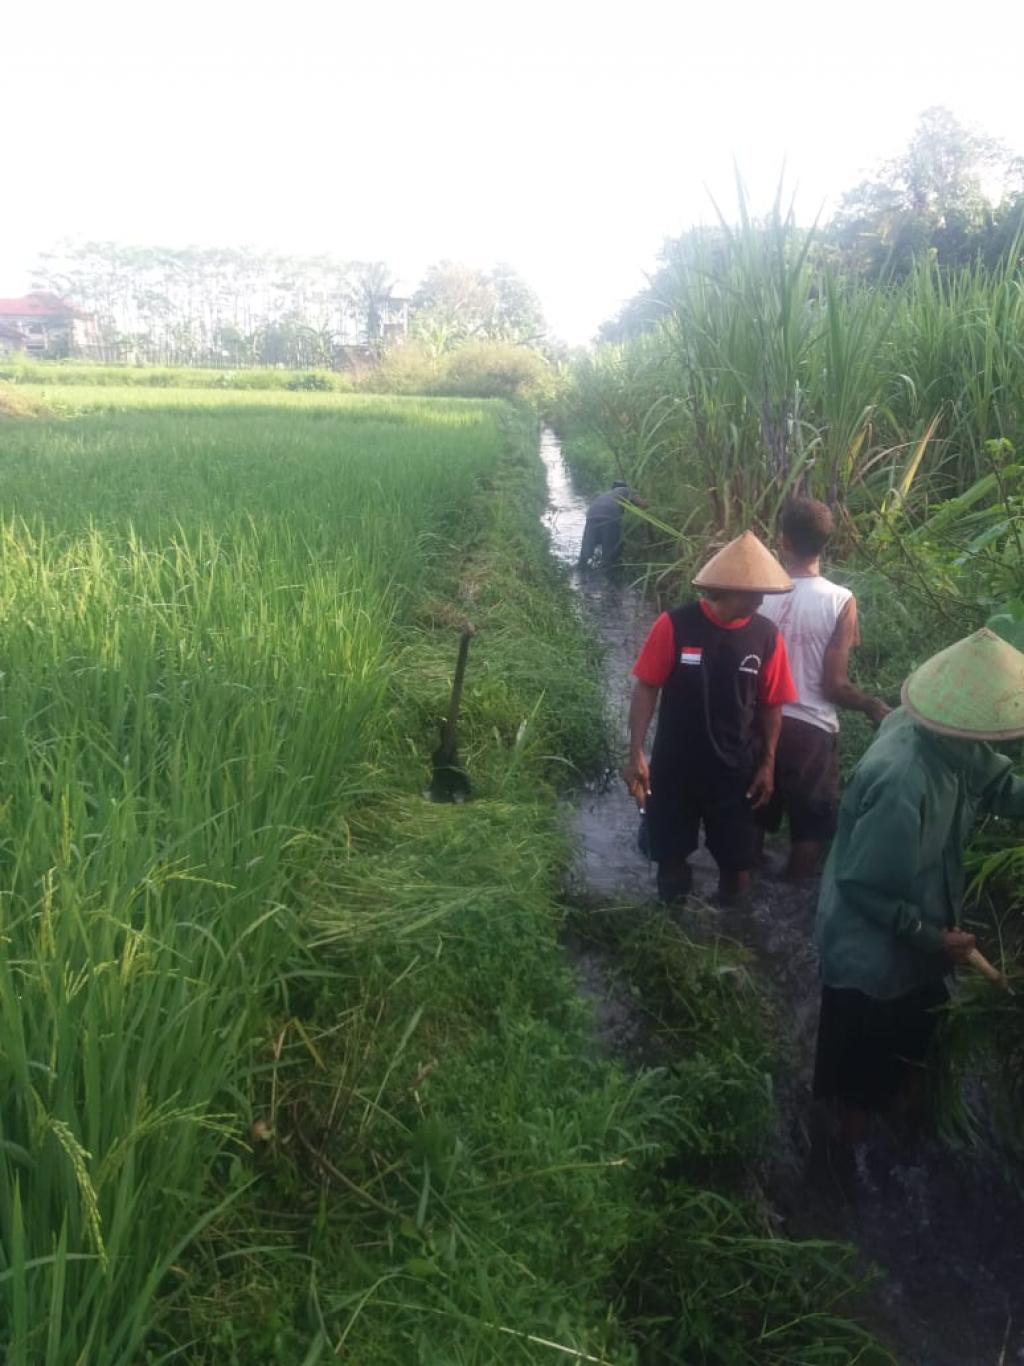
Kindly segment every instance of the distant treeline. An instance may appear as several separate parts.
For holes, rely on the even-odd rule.
[[[94,317],[99,329],[99,359],[175,365],[329,367],[375,357],[392,341],[414,335],[440,354],[471,338],[535,343],[544,337],[545,324],[537,298],[513,268],[502,264],[485,271],[445,260],[429,269],[416,288],[399,293],[395,275],[384,261],[347,261],[327,256],[291,256],[242,248],[133,246],[107,242],[69,243],[41,257],[33,287],[60,295]]]

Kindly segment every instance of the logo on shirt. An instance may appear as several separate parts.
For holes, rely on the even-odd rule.
[[[680,651],[679,662],[682,665],[701,666],[703,650],[701,646],[683,646]]]
[[[759,674],[761,666],[761,660],[759,656],[755,654],[747,654],[742,660],[738,667],[740,672],[756,675]]]

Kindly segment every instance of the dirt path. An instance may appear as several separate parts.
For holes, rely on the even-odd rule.
[[[909,1158],[879,1139],[860,1157],[853,1200],[809,1182],[805,1175],[810,1087],[819,990],[812,940],[815,895],[763,879],[757,884],[751,908],[738,917],[703,908],[692,911],[701,932],[719,931],[747,945],[778,1003],[787,1068],[778,1081],[778,1128],[771,1152],[755,1178],[779,1218],[780,1231],[791,1237],[840,1239],[856,1245],[865,1262],[880,1268],[881,1276],[872,1299],[871,1326],[892,1347],[903,1366],[1003,1366],[1024,1362],[1024,1203],[995,1170],[980,1161],[960,1158],[935,1144]],[[583,793],[573,814],[579,852],[568,891],[573,902],[594,907],[651,902],[654,894],[652,870],[636,849],[636,808],[614,774]],[[627,585],[610,581],[603,573],[571,569],[584,614],[605,645],[607,698],[621,736],[625,736],[632,663],[654,616],[648,604]],[[603,950],[575,942],[570,946],[584,992],[594,1000],[604,1045],[634,1059],[641,1050],[644,1023],[627,997],[615,994]],[[548,477],[550,507],[545,519],[556,558],[575,566],[587,502],[573,491],[555,434],[545,430],[540,447]],[[714,885],[714,868],[703,850],[695,859],[697,897],[708,896]]]

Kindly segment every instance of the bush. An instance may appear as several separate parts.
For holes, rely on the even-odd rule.
[[[446,356],[442,372],[434,393],[470,397],[493,397],[524,400],[540,400],[549,393],[552,385],[552,372],[547,362],[538,352],[528,347],[506,342],[481,341],[469,343]]]
[[[359,387],[375,392],[540,401],[550,393],[553,386],[553,372],[545,359],[535,350],[508,342],[470,341],[452,351],[436,356],[421,342],[411,341],[386,351],[379,364],[358,381]]]
[[[334,387],[330,376],[322,372],[316,371],[309,371],[296,374],[289,380],[285,386],[288,390],[297,391],[329,391]]]
[[[435,393],[439,375],[439,363],[423,344],[412,341],[387,350],[377,366],[364,372],[359,381],[359,387],[375,392],[428,395]]]

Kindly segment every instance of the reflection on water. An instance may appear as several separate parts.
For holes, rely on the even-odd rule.
[[[546,470],[549,506],[542,520],[550,535],[552,552],[559,561],[574,566],[578,558],[586,516],[587,501],[573,491],[559,441],[552,429],[544,428],[541,435],[540,452]]]
[[[540,452],[547,474],[549,507],[543,519],[551,537],[552,550],[557,559],[572,568],[572,584],[578,593],[586,619],[603,644],[606,698],[623,761],[625,756],[632,665],[654,616],[649,607],[629,584],[599,568],[576,569],[588,502],[574,491],[556,434],[546,428],[542,434]],[[637,811],[618,775],[621,761],[601,781],[583,789],[574,816],[577,857],[572,875],[574,884],[587,895],[649,899],[653,891],[653,870],[636,846]]]

